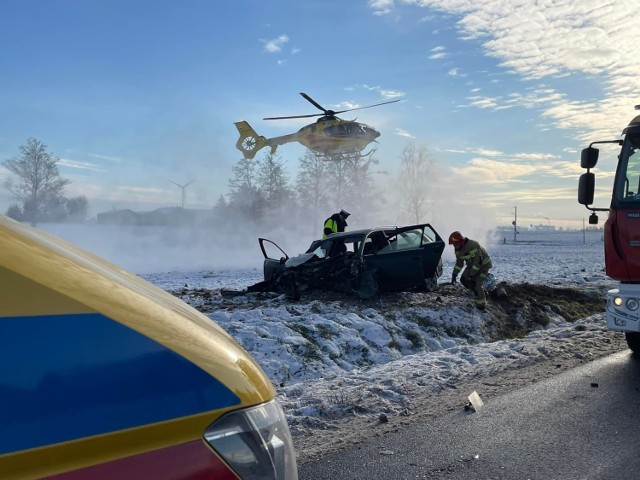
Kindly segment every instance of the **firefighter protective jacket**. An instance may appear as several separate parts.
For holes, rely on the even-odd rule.
[[[491,268],[491,258],[485,249],[476,241],[465,237],[464,243],[461,249],[455,250],[456,262],[453,271],[453,275],[457,275],[465,263],[471,277],[475,276],[483,266],[487,269]]]

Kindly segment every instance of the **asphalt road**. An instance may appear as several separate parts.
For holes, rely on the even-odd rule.
[[[465,479],[536,480],[567,479],[640,480],[640,360],[623,351],[487,401],[478,413],[470,413],[463,410],[416,424],[351,450],[328,456],[319,461],[299,466],[300,480],[345,479],[445,479],[450,480]]]

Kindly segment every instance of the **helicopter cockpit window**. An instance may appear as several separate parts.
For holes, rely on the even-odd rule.
[[[336,125],[325,128],[325,135],[333,137],[346,137],[350,135],[351,129],[349,124],[342,123],[337,125]]]

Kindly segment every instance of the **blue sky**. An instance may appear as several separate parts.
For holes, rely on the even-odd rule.
[[[633,22],[640,12],[637,0],[598,1],[475,0],[353,0],[299,1],[289,0],[181,1],[66,1],[4,0],[0,6],[0,159],[12,158],[29,137],[39,138],[60,159],[61,174],[72,181],[67,195],[87,195],[93,214],[113,207],[143,210],[181,204],[181,190],[174,185],[196,180],[186,190],[188,207],[211,207],[228,189],[227,183],[237,159],[235,121],[246,120],[261,134],[270,137],[294,132],[309,121],[263,121],[262,117],[318,113],[298,92],[305,92],[328,109],[351,108],[398,98],[402,102],[341,115],[372,125],[381,132],[377,153],[381,170],[397,172],[400,152],[409,141],[429,149],[448,178],[452,194],[491,211],[501,223],[513,215],[515,205],[524,223],[579,222],[589,213],[576,202],[579,152],[589,141],[618,138],[640,102],[640,57],[636,54],[640,31]],[[599,206],[607,206],[615,155],[607,152],[597,172]],[[292,179],[303,148],[295,143],[278,147]],[[0,192],[0,209],[4,211],[10,200],[6,191]],[[0,167],[0,181],[9,173]]]

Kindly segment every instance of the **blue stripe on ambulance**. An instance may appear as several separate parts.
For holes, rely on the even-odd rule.
[[[70,314],[0,318],[0,455],[8,453],[120,430],[237,405],[241,401],[233,392],[207,373],[167,348],[143,335],[100,314]],[[14,340],[27,338],[27,342]]]

